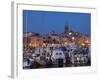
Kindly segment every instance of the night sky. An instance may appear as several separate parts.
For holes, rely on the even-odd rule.
[[[23,10],[23,32],[35,32],[41,34],[46,34],[52,31],[54,31],[59,34],[64,32],[64,29],[65,25],[69,25],[69,29],[76,32],[80,32],[84,34],[90,35],[90,33],[91,29],[90,31],[91,23],[91,14],[89,13],[79,13],[71,12],[73,13],[69,12],[59,12],[43,11],[39,11],[27,10]]]

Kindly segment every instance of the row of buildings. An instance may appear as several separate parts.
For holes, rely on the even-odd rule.
[[[90,45],[91,40],[90,36],[77,32],[74,32],[68,29],[70,28],[66,25],[65,24],[64,31],[64,32],[60,34],[58,34],[53,31],[49,33],[43,35],[33,32],[24,32],[23,37],[23,47],[28,48],[36,47],[40,46],[45,47],[49,45],[52,46],[60,44],[61,45],[72,45],[73,44],[81,46]]]

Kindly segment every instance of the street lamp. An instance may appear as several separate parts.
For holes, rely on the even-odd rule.
[[[72,40],[75,40],[75,37],[72,37]]]

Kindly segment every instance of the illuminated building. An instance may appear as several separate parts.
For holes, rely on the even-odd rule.
[[[43,43],[43,38],[40,36],[32,36],[31,38],[30,36],[30,41],[29,45],[30,47],[34,47],[41,46]]]

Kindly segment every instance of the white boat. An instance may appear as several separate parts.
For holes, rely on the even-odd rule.
[[[65,56],[63,51],[59,50],[53,50],[53,52],[51,58],[54,63],[57,59],[63,59],[65,63]]]

